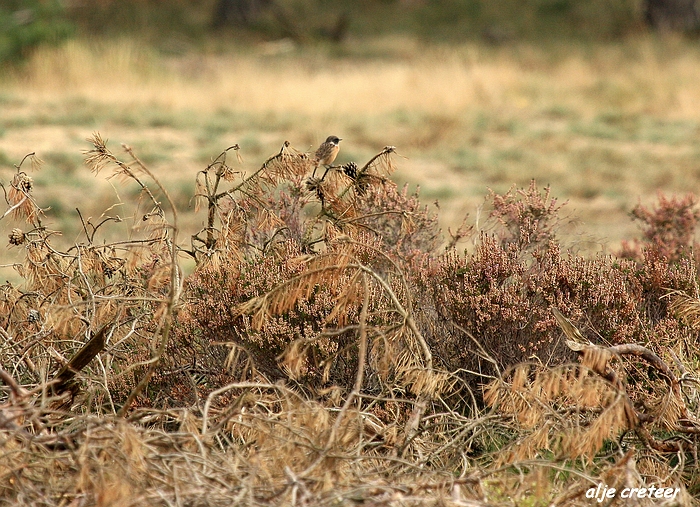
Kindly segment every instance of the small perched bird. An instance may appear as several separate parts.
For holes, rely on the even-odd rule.
[[[336,136],[329,136],[324,143],[321,144],[315,153],[315,158],[318,162],[319,165],[331,165],[336,158],[339,151],[339,142],[342,140]]]

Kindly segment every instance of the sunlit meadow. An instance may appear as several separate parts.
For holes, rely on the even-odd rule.
[[[424,45],[408,39],[386,39],[348,44],[340,54],[325,47],[299,49],[288,41],[246,47],[223,54],[161,55],[127,40],[116,42],[71,42],[60,48],[40,50],[22,70],[3,77],[0,87],[0,159],[6,172],[32,150],[47,163],[36,179],[60,222],[73,212],[75,197],[93,191],[111,205],[113,192],[103,179],[86,172],[80,160],[86,137],[95,130],[114,143],[128,143],[168,185],[183,205],[192,197],[191,177],[222,149],[238,142],[244,162],[274,151],[285,139],[301,150],[312,150],[330,133],[343,138],[339,162],[360,159],[390,143],[403,155],[395,179],[420,187],[425,203],[440,201],[442,227],[455,227],[467,213],[475,222],[488,187],[501,192],[513,185],[526,186],[531,179],[552,186],[554,196],[569,201],[568,213],[582,223],[577,235],[583,249],[608,248],[635,233],[627,214],[638,201],[651,202],[659,189],[671,193],[691,190],[700,177],[700,51],[687,41],[643,37],[616,44],[551,44],[547,48],[516,44],[499,47],[469,44],[454,46]],[[91,214],[100,213],[100,201],[81,203]],[[74,219],[62,225],[76,233]]]
[[[683,487],[678,505],[692,505],[700,486],[696,457],[700,395],[696,388],[698,315],[695,199],[672,196],[694,191],[700,177],[700,52],[694,41],[640,35],[617,42],[424,43],[398,36],[301,47],[288,40],[164,51],[130,40],[81,38],[36,52],[25,64],[0,76],[0,173],[8,206],[0,265],[8,282],[0,287],[3,385],[0,499],[43,499],[45,505],[232,505],[545,505],[589,505],[586,489],[597,483]],[[320,171],[312,152],[329,134],[343,138],[337,170]],[[420,202],[400,186],[420,189]]]

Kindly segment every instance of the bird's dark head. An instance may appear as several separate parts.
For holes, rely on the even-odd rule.
[[[339,145],[337,144],[343,139],[336,137],[338,136],[329,136],[326,140],[325,142],[327,143],[331,143],[335,145]]]

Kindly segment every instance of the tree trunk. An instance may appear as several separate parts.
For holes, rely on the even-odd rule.
[[[266,9],[272,5],[272,0],[217,0],[213,10],[212,21],[212,26],[216,28],[229,25],[247,26],[254,22],[257,17]]]
[[[696,5],[696,0],[645,0],[645,20],[653,29],[661,31],[669,31],[690,32],[700,30],[700,17]]]

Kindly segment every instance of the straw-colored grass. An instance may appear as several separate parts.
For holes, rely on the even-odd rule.
[[[488,47],[472,44],[453,46],[424,45],[406,38],[348,42],[341,56],[334,56],[325,47],[300,49],[287,42],[241,48],[228,54],[163,56],[132,41],[103,42],[71,41],[59,49],[41,49],[23,69],[0,82],[0,157],[6,164],[15,163],[30,150],[49,157],[78,153],[93,130],[135,145],[165,181],[180,187],[185,201],[189,176],[221,149],[239,142],[243,158],[270,153],[286,138],[302,149],[312,149],[331,133],[344,138],[339,161],[363,158],[390,142],[408,159],[403,165],[402,180],[422,186],[425,201],[440,200],[443,226],[455,226],[467,212],[475,216],[488,187],[502,192],[515,183],[524,187],[532,178],[552,185],[556,194],[570,200],[570,212],[585,222],[594,245],[614,245],[635,230],[626,215],[639,199],[648,204],[659,190],[684,192],[700,177],[698,139],[700,120],[700,52],[690,42],[644,37],[610,44]],[[92,180],[71,175],[63,180],[68,188],[79,179],[84,188],[99,185]],[[56,202],[72,192],[66,189],[56,195]],[[386,57],[364,57],[382,50]]]
[[[457,46],[425,46],[407,39],[401,52],[381,59],[330,56],[322,49],[296,50],[293,45],[273,44],[226,55],[192,55],[164,58],[130,40],[90,45],[83,41],[73,41],[58,49],[45,49],[37,53],[22,72],[23,78],[10,79],[5,86],[9,92],[21,90],[30,105],[68,97],[123,106],[156,106],[210,113],[226,107],[249,113],[289,112],[311,117],[378,115],[407,110],[449,117],[474,110],[491,108],[524,109],[565,108],[590,119],[606,108],[614,108],[625,114],[651,114],[663,119],[700,119],[700,92],[695,85],[700,77],[699,52],[683,41],[642,38],[626,42],[588,47],[559,45],[546,48],[509,46],[500,49],[468,44]]]
[[[474,241],[475,253],[441,250],[435,213],[387,179],[398,166],[394,146],[386,146],[360,166],[354,162],[321,171],[320,161],[286,143],[248,173],[238,171],[236,144],[192,176],[198,218],[205,223],[193,237],[183,234],[179,202],[136,149],[117,156],[97,132],[84,159],[89,170],[110,180],[123,201],[111,206],[108,217],[74,216],[84,232],[71,248],[60,248],[42,210],[46,192],[39,184],[39,160],[28,156],[6,186],[5,227],[13,227],[9,240],[23,261],[15,267],[24,283],[0,286],[0,500],[15,505],[281,505],[411,505],[584,507],[591,504],[587,492],[598,483],[621,487],[665,486],[676,490],[675,505],[691,507],[698,482],[695,436],[698,432],[695,359],[688,356],[696,337],[682,322],[690,321],[698,285],[695,257],[688,255],[696,214],[686,212],[692,201],[666,201],[660,210],[637,210],[647,225],[647,256],[629,247],[638,260],[576,254],[557,243],[560,203],[532,183],[528,189],[490,197],[492,236],[465,227],[459,234]],[[662,256],[652,231],[676,246],[677,259]],[[553,314],[579,357],[577,365],[561,345]],[[677,316],[658,303],[671,287]],[[98,198],[84,193],[70,204],[83,208]],[[586,346],[584,333],[613,343]],[[185,257],[197,266],[190,276],[183,275]],[[675,229],[667,231],[663,218],[676,216]],[[54,155],[54,163],[70,170],[69,162]],[[647,347],[630,342],[654,335]],[[168,151],[149,154],[155,165]],[[575,326],[589,317],[587,329]]]

